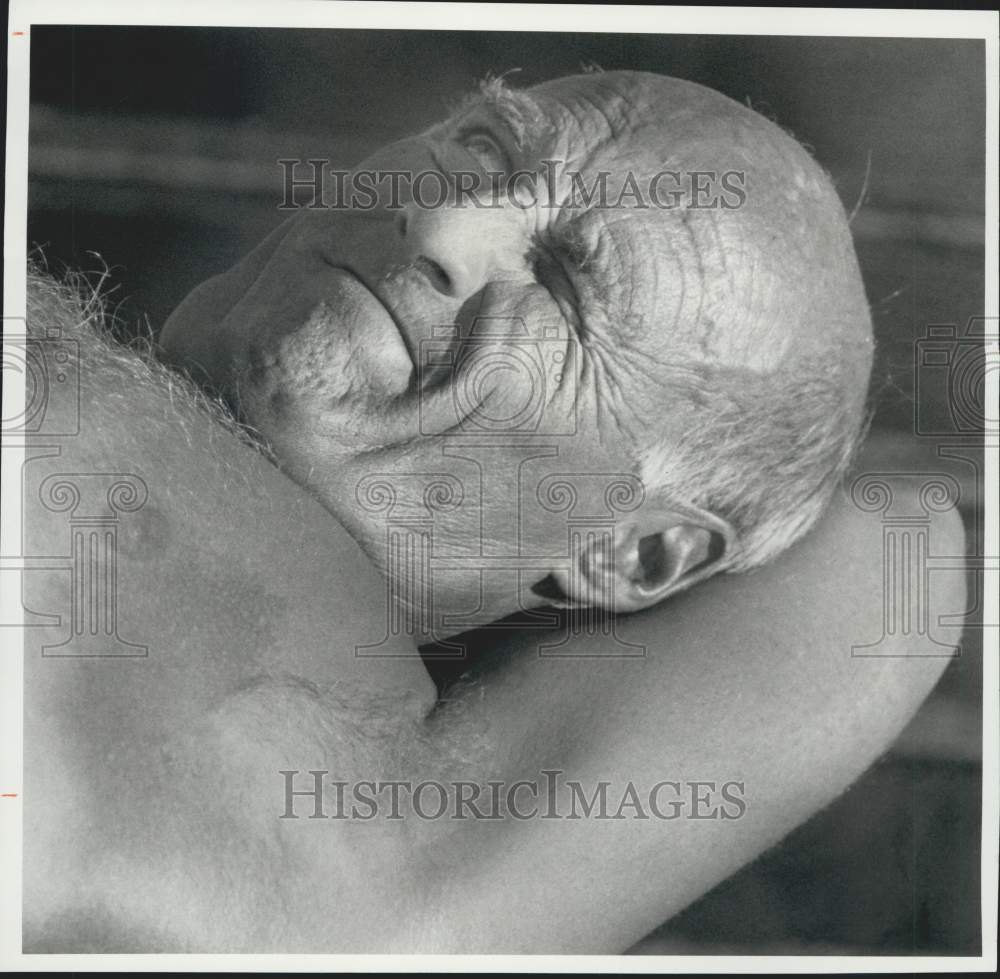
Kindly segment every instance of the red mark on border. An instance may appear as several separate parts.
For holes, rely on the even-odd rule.
[[[24,36],[25,32],[23,31],[14,31],[13,33],[12,31],[12,36]]]
[[[17,793],[0,793],[0,798],[17,798]]]

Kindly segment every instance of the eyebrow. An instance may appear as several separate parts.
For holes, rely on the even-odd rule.
[[[551,124],[538,101],[526,92],[511,88],[505,81],[503,76],[488,76],[479,83],[478,91],[468,94],[462,99],[453,113],[452,117],[484,107],[491,109],[505,124],[519,149],[529,148],[552,130]]]

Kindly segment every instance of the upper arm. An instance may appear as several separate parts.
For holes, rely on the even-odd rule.
[[[938,620],[965,610],[962,573],[924,576],[916,561],[905,567],[885,548],[883,520],[841,499],[814,533],[771,566],[743,576],[719,578],[649,613],[618,620],[619,646],[608,637],[582,638],[557,650],[541,648],[544,635],[509,643],[509,660],[467,691],[471,715],[491,736],[489,758],[503,766],[500,777],[547,782],[542,770],[559,771],[561,783],[574,779],[590,791],[604,781],[615,809],[633,786],[648,819],[627,805],[620,819],[540,819],[464,825],[448,845],[463,851],[476,872],[439,882],[445,908],[462,909],[463,934],[479,935],[484,950],[622,950],[761,852],[841,792],[888,747],[938,679],[960,637]],[[926,595],[926,616],[940,656],[915,633],[899,638],[906,609],[896,606],[887,620],[883,583],[908,579],[910,596]],[[951,510],[926,521],[932,554],[964,554],[961,521]],[[650,793],[663,781],[673,782],[656,797],[661,809],[681,815],[663,820],[649,810]],[[439,936],[445,947],[462,942],[442,915]],[[725,784],[743,806],[722,799]],[[569,811],[569,791],[562,791],[562,813]],[[665,805],[671,799],[684,802],[680,811]]]

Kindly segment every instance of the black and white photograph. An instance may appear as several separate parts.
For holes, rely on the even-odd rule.
[[[970,10],[876,10],[439,3],[14,1],[8,27],[0,569],[0,962],[5,970],[980,972],[996,968],[998,815],[998,545],[997,12]]]

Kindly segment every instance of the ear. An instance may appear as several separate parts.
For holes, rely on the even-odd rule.
[[[643,513],[642,523],[626,523],[616,526],[613,534],[600,537],[572,556],[568,571],[554,572],[552,577],[573,605],[600,607],[612,612],[632,612],[657,604],[665,598],[716,574],[728,564],[734,547],[735,534],[729,522],[698,508],[671,508]]]

